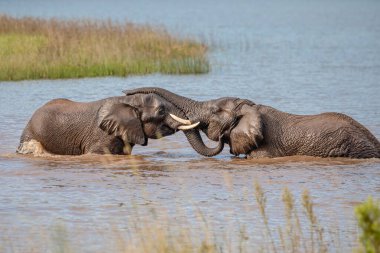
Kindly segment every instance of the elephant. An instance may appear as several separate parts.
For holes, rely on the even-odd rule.
[[[92,102],[76,102],[63,98],[51,100],[35,111],[27,124],[20,138],[20,143],[17,152],[22,154],[31,153],[47,153],[63,155],[80,155],[89,153],[126,155],[130,154],[135,143],[144,146],[148,144],[148,138],[155,139],[173,134],[179,130],[187,130],[187,135],[190,143],[196,134],[190,130],[198,124],[192,124],[188,121],[180,123],[172,118],[169,114],[183,115],[179,109],[156,94],[138,94],[133,96],[121,96],[111,97]]]
[[[279,157],[298,155],[321,157],[376,158],[380,158],[380,143],[374,135],[362,125],[350,117],[342,113],[330,112],[313,115],[297,115],[283,112],[269,106],[257,104],[249,100],[232,97],[228,97],[199,102],[173,93],[164,89],[152,87],[124,91],[127,95],[152,93],[161,96],[181,110],[190,121],[196,121],[200,123],[193,131],[202,130],[210,140],[218,141],[218,151],[222,151],[223,147],[222,142],[230,145],[230,153],[236,156],[243,155],[248,158]]]

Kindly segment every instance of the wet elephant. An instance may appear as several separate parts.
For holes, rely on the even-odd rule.
[[[134,144],[147,145],[149,137],[155,139],[170,135],[178,130],[187,130],[196,126],[188,121],[184,124],[174,120],[168,113],[182,115],[180,110],[158,95],[152,94],[139,94],[132,96],[124,96],[112,97],[92,102],[76,102],[66,99],[55,99],[40,107],[32,116],[21,136],[18,153],[35,153],[37,149],[53,154],[68,155],[79,155],[88,153],[107,154],[130,154]],[[188,130],[189,138],[191,138],[191,130]]]
[[[197,129],[201,130],[212,140],[219,142],[218,147],[222,147],[221,143],[229,143],[231,154],[238,155],[243,154],[249,157],[277,157],[299,155],[322,157],[338,157],[367,158],[380,157],[380,143],[372,133],[362,125],[347,115],[332,112],[315,115],[297,115],[286,113],[265,105],[257,105],[251,101],[243,99],[230,97],[200,102],[178,95],[163,89],[146,87],[124,92],[128,94],[147,94],[152,93],[157,94],[176,106],[186,115],[189,120],[200,122]]]

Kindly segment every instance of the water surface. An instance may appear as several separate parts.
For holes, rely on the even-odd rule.
[[[304,189],[309,189],[316,204],[316,210],[323,226],[332,231],[339,227],[342,252],[353,247],[356,230],[353,207],[370,195],[380,198],[380,162],[375,159],[363,161],[340,159],[317,159],[301,157],[257,160],[236,159],[230,156],[227,148],[215,158],[203,158],[191,149],[182,132],[160,140],[151,141],[147,147],[135,147],[132,157],[93,156],[73,157],[40,157],[20,156],[15,153],[22,130],[32,114],[37,108],[51,99],[61,97],[79,101],[89,101],[122,94],[121,90],[143,86],[158,86],[195,99],[203,100],[226,96],[238,96],[288,112],[300,114],[311,114],[329,111],[346,113],[365,125],[379,139],[380,131],[380,2],[376,1],[252,1],[218,1],[218,6],[212,1],[141,1],[136,2],[118,1],[0,1],[0,12],[18,16],[27,15],[66,18],[76,17],[107,18],[162,25],[181,36],[192,36],[209,44],[212,71],[206,75],[170,76],[156,74],[147,76],[122,78],[113,77],[65,80],[43,80],[0,83],[0,231],[5,241],[17,251],[22,252],[22,241],[62,223],[68,231],[77,233],[71,243],[84,246],[89,251],[103,251],[107,246],[102,235],[112,243],[112,225],[128,231],[128,224],[137,217],[131,210],[138,209],[142,217],[151,216],[151,208],[158,209],[156,222],[172,221],[180,226],[182,221],[187,220],[186,226],[197,228],[203,226],[195,214],[200,210],[209,222],[215,234],[237,234],[243,224],[250,235],[249,245],[260,244],[262,224],[254,197],[253,181],[259,180],[267,193],[270,223],[274,228],[284,223],[281,192],[284,187],[289,187],[298,200]],[[232,235],[232,245],[237,242]]]

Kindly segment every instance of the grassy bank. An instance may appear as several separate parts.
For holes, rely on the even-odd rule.
[[[172,36],[163,28],[105,21],[81,20],[57,20],[53,19],[47,20],[27,17],[23,18],[14,18],[0,14],[0,80],[5,80],[73,78],[103,76],[115,75],[120,76],[147,74],[157,72],[171,74],[205,73],[209,71],[209,64],[206,57],[207,46],[189,39],[179,39]]]
[[[166,211],[157,206],[142,208],[149,209],[148,213],[134,205],[132,200],[128,213],[134,218],[127,221],[119,217],[117,221],[109,221],[109,227],[96,228],[98,222],[94,220],[93,226],[77,227],[63,223],[57,223],[49,228],[35,227],[23,234],[15,236],[14,231],[0,235],[0,252],[7,252],[32,252],[150,252],[165,253],[178,252],[183,253],[198,252],[202,253],[233,252],[287,252],[291,253],[306,252],[311,253],[348,252],[344,245],[356,245],[353,252],[366,252],[377,253],[380,249],[380,203],[369,199],[355,208],[360,234],[339,241],[340,228],[332,235],[329,227],[323,227],[320,222],[321,217],[317,217],[312,196],[305,190],[297,201],[289,189],[285,188],[279,198],[282,202],[282,209],[277,211],[274,217],[269,215],[271,208],[267,206],[267,195],[260,184],[255,183],[254,192],[256,201],[254,211],[258,213],[264,226],[250,233],[246,230],[246,224],[238,224],[239,231],[225,229],[218,234],[219,228],[213,227],[209,219],[199,208],[195,208],[195,219],[187,219],[184,211],[174,222],[170,220],[168,212],[164,217],[158,214]],[[285,222],[278,224],[272,223],[273,219],[278,220],[279,218]],[[238,222],[239,217],[229,217],[233,223]],[[195,228],[194,221],[199,221],[201,227]]]

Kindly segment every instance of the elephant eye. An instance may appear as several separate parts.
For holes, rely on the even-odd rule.
[[[211,112],[211,113],[215,114],[219,112],[220,112],[221,109],[217,106],[213,106],[210,108]]]
[[[165,108],[160,106],[160,107],[157,108],[157,114],[160,115],[164,115],[165,113]]]

